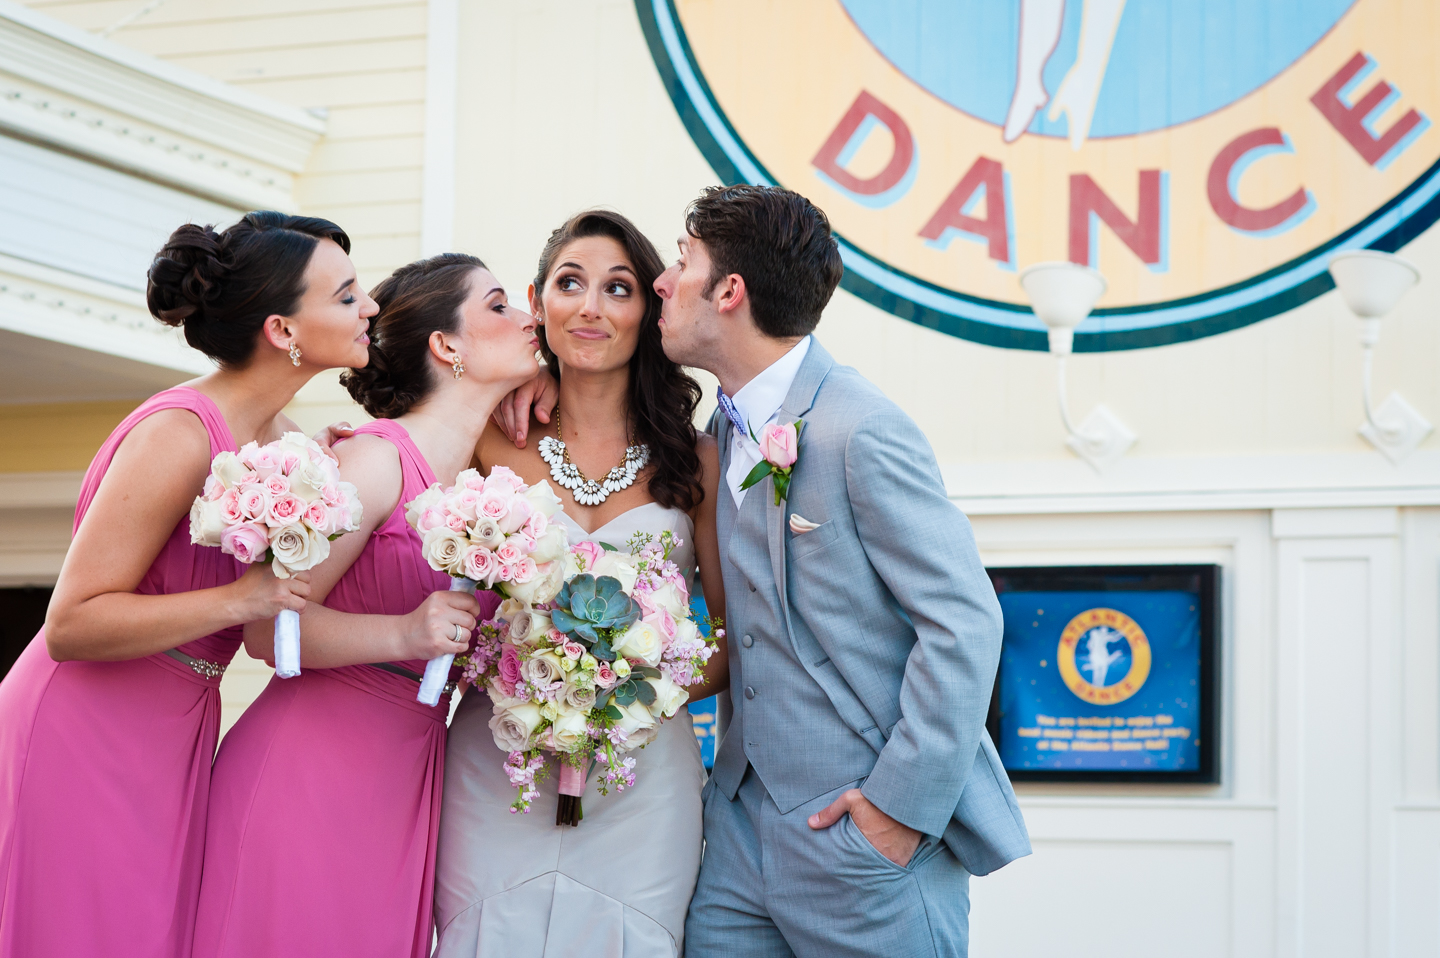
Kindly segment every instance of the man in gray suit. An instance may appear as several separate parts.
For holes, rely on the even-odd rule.
[[[675,362],[710,370],[720,381],[722,400],[709,429],[720,445],[722,482],[717,510],[726,600],[733,716],[704,795],[706,851],[685,931],[690,958],[730,956],[966,955],[968,937],[968,882],[1030,852],[1029,841],[1013,792],[984,726],[1000,650],[1001,614],[965,516],[948,500],[932,450],[914,422],[853,369],[837,365],[811,334],[841,277],[843,266],[825,214],[797,194],[782,189],[742,186],[707,190],[688,210],[679,261],[657,280],[665,352]],[[773,475],[745,490],[744,480],[763,458],[755,440],[767,424],[801,422],[797,458],[779,503]]]

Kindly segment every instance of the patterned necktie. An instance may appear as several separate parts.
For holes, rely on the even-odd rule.
[[[749,429],[730,397],[724,393],[722,388],[717,387],[717,395],[718,403],[734,426],[740,436],[744,438],[749,438]]]

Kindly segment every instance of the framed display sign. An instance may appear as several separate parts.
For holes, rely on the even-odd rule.
[[[996,568],[988,570],[1005,616],[1003,646],[989,720],[989,731],[1012,780],[1218,782],[1217,745],[1219,727],[1217,605],[1218,567],[1212,565]]]

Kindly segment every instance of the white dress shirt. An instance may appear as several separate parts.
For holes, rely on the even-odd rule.
[[[811,338],[808,334],[783,356],[756,376],[736,393],[731,399],[741,417],[758,436],[762,428],[775,420],[809,347]],[[763,459],[758,444],[747,435],[743,435],[731,425],[732,440],[731,461],[726,474],[726,480],[738,510],[748,490],[741,490],[740,485],[756,464]]]

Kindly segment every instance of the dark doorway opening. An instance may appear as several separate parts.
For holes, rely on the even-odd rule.
[[[53,591],[52,587],[24,587],[20,588],[0,588],[0,677],[6,673],[43,625],[50,598]]]

